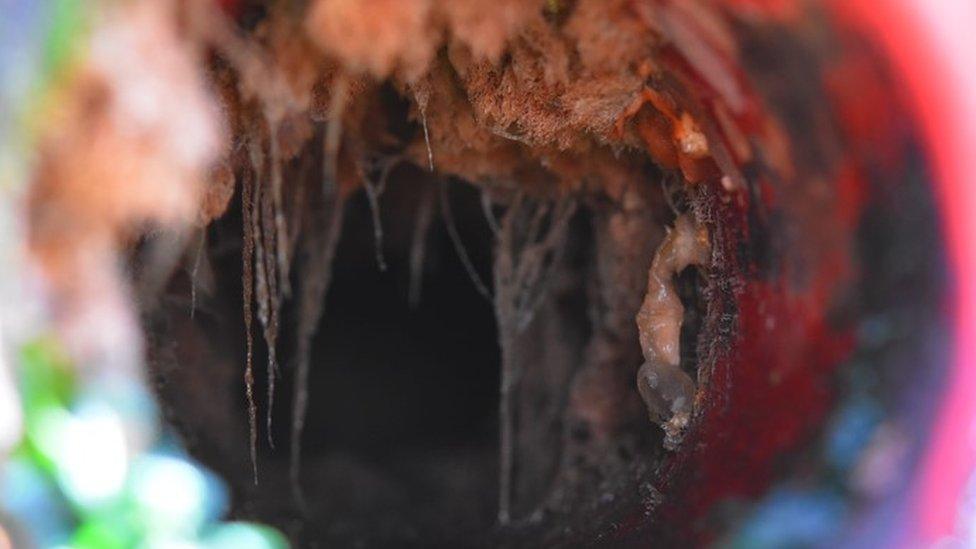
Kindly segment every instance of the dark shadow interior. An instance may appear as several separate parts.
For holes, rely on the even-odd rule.
[[[454,538],[460,533],[490,528],[494,522],[497,488],[497,425],[499,348],[492,304],[477,292],[449,238],[444,223],[436,211],[427,236],[420,299],[414,306],[409,299],[411,278],[410,259],[416,214],[422,195],[435,189],[410,166],[395,169],[379,202],[383,239],[377,244],[369,201],[362,191],[350,198],[325,309],[312,348],[308,411],[303,439],[302,485],[307,496],[306,519],[288,533],[305,541],[396,540]],[[299,517],[287,487],[293,373],[292,346],[294,327],[286,307],[281,352],[282,367],[277,383],[273,417],[274,450],[258,438],[264,485],[243,497],[239,515]],[[481,212],[479,193],[469,185],[453,184],[447,188],[462,242],[482,280],[490,281],[492,233]],[[262,397],[266,392],[264,343],[255,334],[256,393]],[[378,267],[377,246],[381,248],[386,269]]]
[[[433,224],[428,244],[421,298],[415,308],[408,301],[411,217],[383,216],[386,271],[379,270],[374,255],[374,238],[368,203],[361,194],[350,203],[323,320],[314,342],[310,383],[315,390],[308,410],[308,429],[304,442],[305,453],[311,458],[335,451],[348,451],[383,462],[392,453],[425,449],[441,450],[494,444],[498,378],[497,334],[491,304],[475,291],[441,226]],[[470,223],[459,228],[483,277],[490,273],[490,238],[487,228]],[[475,192],[459,185],[452,195],[460,205],[475,207]],[[403,207],[409,190],[395,184],[387,198]],[[287,436],[287,417],[281,417],[279,437]],[[290,386],[286,373],[284,386]]]
[[[296,333],[295,296],[284,302],[278,345],[279,367],[272,411],[273,449],[266,440],[267,350],[257,317],[253,330],[260,484],[254,486],[249,474],[247,409],[243,380],[245,339],[242,319],[241,220],[239,197],[229,213],[208,228],[207,265],[199,275],[197,312],[192,320],[187,313],[190,282],[186,271],[173,277],[164,314],[147,319],[147,331],[159,340],[152,346],[159,390],[171,424],[177,427],[193,454],[226,478],[234,493],[233,516],[273,523],[299,543],[453,543],[472,536],[564,534],[563,525],[600,512],[600,524],[637,496],[635,479],[651,473],[634,455],[658,456],[660,434],[647,426],[640,408],[621,402],[630,415],[617,442],[605,448],[593,446],[565,416],[570,382],[590,353],[592,314],[607,314],[596,294],[594,216],[583,207],[570,225],[567,250],[545,306],[519,344],[533,366],[521,381],[516,520],[511,529],[497,529],[499,477],[498,410],[501,359],[493,303],[477,291],[437,205],[425,241],[420,300],[410,303],[411,265],[416,218],[424,196],[448,197],[463,247],[480,279],[491,287],[494,235],[481,201],[481,190],[462,182],[450,182],[441,196],[434,181],[418,167],[402,165],[391,172],[387,188],[378,203],[383,239],[378,245],[369,199],[362,190],[349,198],[324,313],[312,345],[308,407],[302,444],[301,484],[307,507],[300,509],[290,490],[289,472]],[[699,281],[691,273],[683,283],[684,297],[694,296]],[[682,346],[693,346],[699,322],[690,322]],[[612,359],[629,368],[637,348]],[[609,491],[620,491],[620,499],[599,498]],[[377,245],[387,269],[378,266]],[[294,273],[302,273],[299,255]],[[688,309],[698,315],[699,303]]]
[[[476,292],[441,224],[434,222],[428,235],[421,298],[414,308],[407,299],[410,280],[409,256],[414,216],[383,213],[385,272],[377,267],[373,226],[367,199],[360,193],[350,203],[323,320],[313,345],[310,402],[304,440],[305,477],[312,486],[339,481],[364,495],[349,502],[324,503],[329,515],[347,514],[353,523],[383,513],[394,522],[429,523],[446,514],[457,515],[460,522],[489,524],[493,517],[496,450],[499,351],[492,305]],[[483,279],[490,277],[491,232],[477,213],[478,194],[468,186],[454,185],[449,197],[465,223],[457,227]],[[399,212],[413,213],[416,197],[409,181],[392,184],[382,201],[397,205]],[[286,412],[277,423],[283,438],[289,424]],[[460,493],[469,495],[463,499],[452,497]],[[383,529],[381,519],[372,528]],[[287,374],[283,385],[291,386]]]

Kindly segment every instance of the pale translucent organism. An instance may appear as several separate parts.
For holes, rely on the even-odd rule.
[[[689,266],[704,266],[708,264],[710,247],[707,229],[694,221],[691,215],[685,213],[676,219],[674,228],[669,231],[656,253],[649,271],[646,294],[636,318],[641,346],[645,361],[638,371],[637,379],[638,389],[648,409],[650,419],[661,426],[665,432],[665,446],[672,449],[679,443],[683,432],[691,417],[695,395],[695,382],[680,367],[680,334],[684,313],[684,308],[676,292],[674,277]]]

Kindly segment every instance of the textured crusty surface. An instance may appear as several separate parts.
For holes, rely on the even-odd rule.
[[[502,460],[513,472],[501,472],[507,519],[591,499],[637,448],[660,447],[639,405],[638,387],[658,422],[687,421],[690,377],[677,369],[682,312],[671,278],[688,264],[705,265],[700,246],[683,241],[692,220],[687,195],[679,212],[665,206],[673,197],[720,187],[731,199],[745,187],[737,165],[753,156],[753,143],[762,144],[773,173],[789,173],[788,152],[775,124],[756,111],[735,67],[738,53],[727,18],[710,3],[630,0],[243,0],[234,2],[157,2],[146,22],[178,56],[158,55],[174,112],[137,138],[112,115],[122,94],[104,101],[99,91],[114,84],[112,73],[85,70],[71,85],[78,102],[42,143],[33,201],[34,246],[57,284],[70,285],[87,266],[55,259],[74,253],[67,235],[103,243],[105,265],[147,224],[210,225],[212,233],[233,218],[243,254],[239,263],[247,337],[246,376],[251,462],[257,460],[257,368],[266,367],[268,433],[280,347],[291,346],[298,364],[292,410],[292,490],[299,496],[298,458],[309,392],[306,381],[313,338],[321,318],[346,201],[365,188],[370,198],[378,263],[383,264],[380,208],[391,170],[404,163],[426,171],[415,178],[418,194],[460,179],[478,186],[497,225],[495,280],[482,283],[496,309],[507,376],[500,392],[528,396],[502,407]],[[586,295],[586,311],[559,311],[564,286]],[[677,373],[633,383],[642,353],[653,374]],[[553,326],[571,326],[580,340],[569,344]],[[652,262],[665,225],[677,215],[678,221]],[[189,134],[184,117],[208,122]],[[133,165],[145,176],[132,180],[126,170]],[[540,458],[543,443],[559,449]],[[259,329],[265,345],[253,340],[252,329]],[[578,256],[571,265],[565,255],[575,247]],[[552,352],[537,351],[542,336]],[[521,425],[507,424],[507,416],[523,418]],[[282,331],[294,324],[298,335]]]

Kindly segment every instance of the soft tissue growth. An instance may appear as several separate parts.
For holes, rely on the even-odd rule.
[[[638,371],[637,380],[639,392],[647,407],[651,419],[665,430],[665,446],[673,450],[679,443],[692,414],[695,394],[695,382],[680,367],[680,335],[684,309],[675,288],[674,277],[689,266],[707,266],[710,252],[707,228],[693,220],[691,214],[680,215],[658,249],[649,270],[646,295],[636,318],[642,351],[645,361]]]

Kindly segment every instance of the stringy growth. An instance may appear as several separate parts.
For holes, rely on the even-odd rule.
[[[414,217],[414,229],[411,242],[409,259],[410,269],[408,296],[408,302],[411,308],[415,308],[419,305],[421,297],[423,272],[426,254],[427,236],[433,221],[435,205],[437,196],[432,185],[426,185],[422,193],[417,212]]]
[[[256,238],[254,234],[252,221],[254,206],[254,189],[253,182],[248,176],[242,182],[242,209],[243,241],[242,258],[243,302],[246,348],[246,353],[244,379],[248,413],[249,433],[249,449],[254,484],[258,483],[257,454],[256,449],[257,437],[257,410],[254,394],[253,351],[253,337],[252,333],[253,315],[252,309],[254,288],[253,264],[254,250]]]
[[[566,196],[556,203],[548,202],[534,203],[519,192],[505,213],[496,236],[496,254],[494,260],[495,311],[499,332],[499,343],[502,353],[499,412],[499,492],[498,519],[501,524],[507,524],[512,517],[516,422],[515,403],[518,381],[522,374],[519,370],[520,361],[515,355],[517,350],[516,339],[527,328],[546,297],[552,270],[559,262],[570,220],[576,209],[576,202]],[[490,205],[485,209],[490,212]]]
[[[568,195],[619,199],[623,188],[644,177],[650,160],[689,182],[701,182],[725,172],[732,182],[739,176],[720,132],[735,134],[734,121],[719,128],[697,119],[690,96],[657,60],[664,46],[674,45],[708,81],[726,82],[723,63],[712,63],[712,46],[686,43],[670,35],[692,23],[694,13],[652,3],[636,11],[631,0],[582,0],[564,3],[505,0],[432,3],[379,0],[340,2],[313,0],[298,7],[273,2],[253,26],[233,19],[210,2],[189,3],[188,32],[215,54],[216,73],[229,75],[223,104],[235,139],[244,139],[248,155],[237,154],[241,142],[229,144],[224,156],[236,160],[233,171],[244,175],[244,289],[247,356],[245,371],[252,463],[257,473],[252,326],[256,314],[268,352],[266,429],[270,445],[283,303],[293,297],[298,311],[291,430],[291,482],[300,500],[299,472],[312,338],[322,316],[346,198],[362,186],[372,214],[376,265],[386,270],[380,204],[392,168],[404,161],[438,174],[422,188],[411,243],[409,302],[419,303],[428,229],[439,205],[449,239],[478,292],[494,304],[501,343],[499,520],[510,520],[517,417],[512,417],[518,381],[516,342],[546,298],[548,275],[561,252],[567,225],[577,205]],[[451,177],[486,187],[515,182],[503,219],[496,219],[491,201],[483,194],[484,216],[495,235],[494,292],[478,274],[459,234],[446,188]],[[680,315],[666,336],[646,318],[669,319],[681,308],[667,299],[638,316],[648,373],[660,372],[677,363],[661,342],[680,331]],[[300,157],[322,166],[323,176],[319,197],[307,196],[308,186],[294,184],[289,162]],[[391,88],[404,101],[411,129],[391,128],[383,92]],[[721,86],[713,108],[742,104],[744,91],[735,86]],[[678,409],[659,419],[675,432],[689,405],[664,395]],[[654,263],[667,279],[681,268],[663,258],[663,246]],[[713,17],[707,31],[722,39],[727,29]],[[642,373],[641,391],[647,401],[652,380]],[[655,290],[673,294],[673,281],[659,281]],[[301,273],[290,276],[297,247]],[[756,138],[773,139],[775,126],[764,123],[769,132]],[[340,164],[350,177],[339,183]],[[664,347],[648,347],[647,337]],[[311,152],[312,139],[322,147]]]
[[[324,312],[325,299],[331,284],[335,255],[342,231],[347,194],[339,187],[337,164],[333,155],[335,151],[329,137],[338,125],[330,121],[324,138],[322,183],[318,200],[312,199],[308,201],[308,226],[303,234],[301,250],[304,268],[300,280],[298,299],[298,316],[296,358],[296,375],[293,387],[290,460],[289,472],[292,495],[300,508],[305,508],[305,499],[300,480],[302,439],[308,403],[308,382],[312,341]],[[340,111],[334,111],[334,120],[339,118]],[[337,102],[333,106],[338,109],[342,109],[342,104]]]

